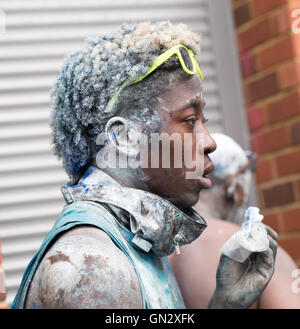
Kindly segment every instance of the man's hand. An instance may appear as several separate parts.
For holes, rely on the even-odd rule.
[[[233,260],[224,255],[221,256],[217,271],[216,284],[216,290],[207,308],[226,308],[243,309],[248,308],[258,299],[270,280],[273,274],[276,254],[277,250],[277,233],[268,226],[266,226],[269,242],[269,248],[264,252],[256,253],[252,253],[244,263],[240,263]]]

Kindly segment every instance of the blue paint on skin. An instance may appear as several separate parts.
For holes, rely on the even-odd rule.
[[[153,121],[157,124],[158,128],[160,128],[161,130],[162,126],[162,125],[160,121],[159,120],[155,120]]]
[[[115,142],[118,147],[119,144],[115,133],[113,133],[112,136],[115,141]]]
[[[33,302],[31,303],[29,308],[32,309],[40,309],[39,305],[35,302]]]

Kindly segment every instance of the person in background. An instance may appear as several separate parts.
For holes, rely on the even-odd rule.
[[[181,248],[181,256],[170,256],[170,261],[187,307],[192,308],[206,308],[212,291],[215,290],[217,266],[220,256],[220,249],[229,238],[240,229],[239,225],[244,221],[245,212],[249,204],[249,196],[251,184],[256,167],[256,155],[249,151],[245,151],[231,138],[223,134],[211,134],[217,145],[216,151],[210,155],[216,169],[209,175],[213,183],[211,188],[201,192],[199,201],[193,208],[206,219],[208,224],[207,228],[203,235],[192,244]],[[297,267],[293,260],[284,249],[278,247],[274,276],[260,297],[251,307],[267,309],[276,308],[300,308],[300,295],[292,292],[292,273]]]

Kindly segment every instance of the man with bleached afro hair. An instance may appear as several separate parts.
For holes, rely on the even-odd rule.
[[[202,83],[203,76],[196,59],[200,52],[200,37],[182,24],[174,25],[169,22],[125,24],[106,36],[89,38],[84,48],[68,56],[52,92],[53,108],[51,123],[55,154],[62,158],[64,168],[70,177],[70,182],[61,188],[67,204],[25,272],[19,289],[13,303],[12,308],[185,308],[184,301],[166,256],[173,253],[180,254],[180,247],[197,239],[206,227],[205,219],[191,208],[197,202],[200,190],[210,187],[211,182],[207,176],[214,168],[208,155],[215,150],[216,146],[205,125]],[[246,308],[258,298],[272,276],[276,251],[275,240],[268,250],[254,258],[251,266],[245,271],[236,271],[236,262],[224,256],[220,259],[219,280],[225,271],[227,279],[226,284],[218,284],[209,304],[209,308]],[[237,295],[233,285],[237,282],[244,287]],[[196,162],[185,161],[186,154]],[[198,142],[198,135],[202,136],[203,143]],[[163,143],[167,137],[168,147]],[[189,142],[184,139],[188,134]],[[260,273],[263,268],[264,278]],[[165,159],[170,160],[166,166]]]

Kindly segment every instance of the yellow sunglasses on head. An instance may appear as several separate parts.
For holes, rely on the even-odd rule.
[[[119,94],[124,88],[128,86],[139,82],[150,74],[157,68],[171,57],[174,55],[177,55],[182,67],[185,72],[191,75],[198,73],[201,79],[203,80],[203,76],[198,64],[192,51],[183,45],[179,44],[171,48],[160,55],[155,59],[152,65],[146,74],[142,75],[137,78],[131,78],[125,81],[120,87],[114,94],[110,100],[104,112],[109,113],[113,108],[118,99]]]

